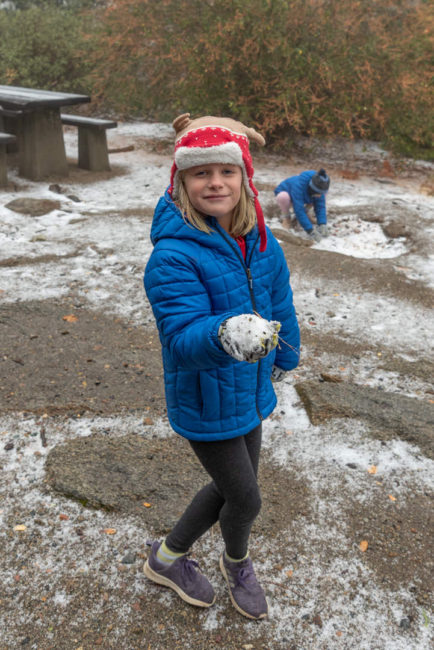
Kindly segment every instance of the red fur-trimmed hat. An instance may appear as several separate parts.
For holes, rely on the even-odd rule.
[[[186,113],[177,117],[173,123],[176,134],[174,162],[172,166],[169,193],[176,200],[178,193],[179,176],[178,172],[195,166],[218,163],[239,165],[242,169],[244,185],[248,194],[254,201],[257,218],[258,229],[260,233],[260,252],[266,250],[266,233],[263,213],[258,198],[258,192],[253,183],[254,170],[249,147],[249,139],[262,146],[265,145],[265,140],[258,132],[233,119],[209,116],[202,117],[194,120],[190,120],[190,114]]]

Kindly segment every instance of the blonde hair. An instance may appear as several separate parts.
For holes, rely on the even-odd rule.
[[[253,229],[257,222],[254,200],[249,196],[243,183],[241,186],[240,199],[233,212],[230,233],[234,237],[244,236]],[[186,190],[183,179],[183,172],[179,172],[179,181],[177,185],[177,196],[175,203],[182,213],[184,219],[194,227],[211,235],[212,229],[208,224],[204,215],[196,210],[192,204]]]

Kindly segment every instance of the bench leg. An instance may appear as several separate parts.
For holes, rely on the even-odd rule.
[[[0,186],[3,187],[7,185],[7,165],[6,144],[0,144]]]
[[[59,109],[41,109],[22,115],[20,127],[18,134],[19,168],[19,174],[33,180],[39,180],[49,175],[68,176],[68,168],[63,137],[63,132]]]
[[[94,171],[110,171],[110,167],[108,155],[107,139],[105,130],[79,126],[78,129],[78,152],[79,150],[78,166],[81,168]]]

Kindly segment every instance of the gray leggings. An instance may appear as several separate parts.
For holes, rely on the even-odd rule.
[[[247,554],[250,531],[253,523],[261,508],[261,498],[257,480],[257,476],[262,434],[262,424],[258,426],[246,435],[223,441],[201,442],[189,441],[200,462],[213,480],[198,492],[167,538],[165,543],[173,552],[186,553],[195,541],[200,537],[219,520],[227,554],[233,559],[241,559]]]

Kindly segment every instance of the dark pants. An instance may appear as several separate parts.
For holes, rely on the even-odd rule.
[[[261,498],[257,480],[257,476],[262,434],[261,424],[246,435],[223,441],[203,442],[189,441],[200,462],[213,480],[198,492],[166,540],[167,546],[175,552],[186,553],[195,541],[219,521],[227,553],[231,558],[240,559],[247,554],[250,531],[253,523],[261,508]]]

